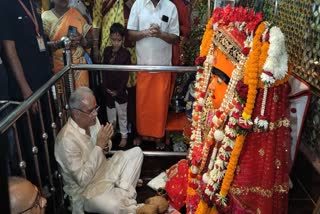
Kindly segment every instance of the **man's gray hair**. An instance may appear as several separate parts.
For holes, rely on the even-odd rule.
[[[79,87],[79,88],[75,90],[75,91],[71,93],[69,100],[69,109],[82,109],[84,104],[83,101],[85,97],[86,94],[92,94],[93,96],[93,92],[90,88],[86,87]]]

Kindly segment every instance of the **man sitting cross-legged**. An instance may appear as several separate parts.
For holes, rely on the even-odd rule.
[[[70,197],[73,209],[72,212],[78,214],[84,211],[100,213],[135,213],[137,203],[135,199],[136,193],[135,189],[140,175],[143,158],[143,154],[139,146],[126,151],[117,151],[111,158],[107,159],[104,154],[104,150],[110,150],[112,144],[110,139],[113,133],[113,129],[111,124],[101,125],[97,117],[97,112],[99,108],[96,104],[96,99],[91,90],[86,87],[81,87],[71,94],[69,101],[69,107],[71,111],[71,116],[66,124],[58,134],[55,145],[55,156],[60,168],[63,177],[64,185],[64,190]]]

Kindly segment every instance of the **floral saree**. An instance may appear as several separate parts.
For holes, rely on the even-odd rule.
[[[76,27],[78,31],[84,38],[91,28],[91,27],[87,22],[80,12],[75,8],[71,8],[62,16],[58,19],[51,10],[45,12],[42,16],[45,31],[49,37],[50,41],[58,41],[63,37],[68,35],[69,26],[72,26]],[[63,49],[59,49],[52,52],[53,66],[53,72],[56,73],[61,70],[64,66],[63,53]],[[77,88],[81,86],[89,86],[89,80],[88,71],[78,71],[80,70],[74,72],[75,82],[75,87]],[[87,63],[87,62],[84,56],[85,52],[84,48],[80,46],[72,49],[72,59],[74,64]]]

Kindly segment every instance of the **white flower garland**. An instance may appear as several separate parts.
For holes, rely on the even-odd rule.
[[[263,67],[264,72],[262,72],[261,77],[261,79],[265,84],[270,85],[274,83],[276,81],[282,79],[286,76],[288,69],[288,56],[286,51],[285,42],[285,37],[280,28],[274,26],[270,30],[270,35],[269,42],[270,44],[268,52],[268,56],[265,63]]]
[[[233,148],[236,135],[236,132],[234,128],[238,120],[231,116],[234,113],[239,113],[243,106],[241,105],[241,109],[237,109],[237,106],[233,105],[232,109],[230,109],[229,114],[224,116],[230,116],[228,121],[223,131],[219,129],[221,127],[213,126],[210,130],[209,135],[213,133],[214,138],[216,142],[210,160],[208,167],[208,172],[204,173],[202,179],[206,186],[204,194],[208,195],[211,199],[219,188],[220,188],[221,182],[224,176],[230,155]],[[231,103],[233,98],[234,100],[236,84],[242,79],[244,66],[246,62],[247,58],[243,57],[236,67],[232,72],[231,79],[229,83],[222,103],[218,111],[225,112],[223,109],[227,108],[228,104]],[[215,115],[212,122],[217,125],[219,119],[219,118]],[[214,131],[213,127],[217,127]],[[221,143],[221,147],[217,147]],[[230,148],[230,150],[227,149]]]
[[[288,56],[286,51],[285,42],[285,37],[280,28],[276,27],[271,27],[269,35],[270,33],[269,43],[270,43],[268,51],[268,56],[265,63],[263,67],[263,71],[261,75],[261,79],[264,84],[264,92],[262,102],[261,111],[259,116],[255,118],[254,123],[258,129],[264,130],[268,130],[268,121],[265,117],[265,111],[268,89],[268,87],[277,81],[283,79],[287,75],[288,69]],[[267,30],[264,34],[263,39],[265,42]]]
[[[233,150],[235,139],[237,134],[235,128],[238,120],[231,115],[240,113],[244,106],[239,104],[239,106],[234,106],[229,115],[230,115],[228,122],[225,127],[224,130],[225,135],[221,143],[221,147],[218,150],[218,155],[214,155],[214,160],[211,159],[210,162],[207,173],[204,174],[203,180],[207,185],[204,193],[208,195],[212,199],[216,192],[219,188],[222,180],[225,174],[226,168],[228,164],[231,152]],[[215,147],[216,151],[218,149]]]
[[[212,55],[214,48],[213,44],[212,42],[208,53],[208,54],[204,63],[203,62],[203,67],[199,66],[198,70],[203,68],[203,72],[197,72],[196,76],[195,91],[195,97],[196,99],[193,105],[192,117],[200,117],[205,101],[205,99],[200,95],[206,93],[209,82],[211,75],[211,67],[213,58]],[[188,158],[190,160],[192,159],[192,155],[195,148],[197,147],[201,148],[202,140],[202,125],[200,119],[198,120],[193,119],[192,122],[192,131],[190,141],[190,150]],[[192,165],[191,167],[191,171],[193,174],[197,174],[199,170],[197,165]],[[194,180],[192,181],[198,183],[197,179],[196,178],[191,180]],[[200,108],[202,110],[199,110],[199,106]]]

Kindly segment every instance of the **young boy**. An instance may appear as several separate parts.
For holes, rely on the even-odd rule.
[[[127,125],[127,103],[128,97],[126,89],[126,85],[128,80],[129,73],[125,71],[103,71],[103,85],[106,92],[106,101],[108,122],[116,126],[117,115],[118,115],[119,125],[121,136],[122,138],[120,142],[119,147],[125,147],[127,143],[128,130]],[[123,44],[125,36],[125,29],[122,25],[118,23],[114,23],[110,28],[110,38],[112,45],[105,48],[103,57],[104,55],[103,64],[124,65],[129,65],[131,64],[129,51],[123,47]]]

